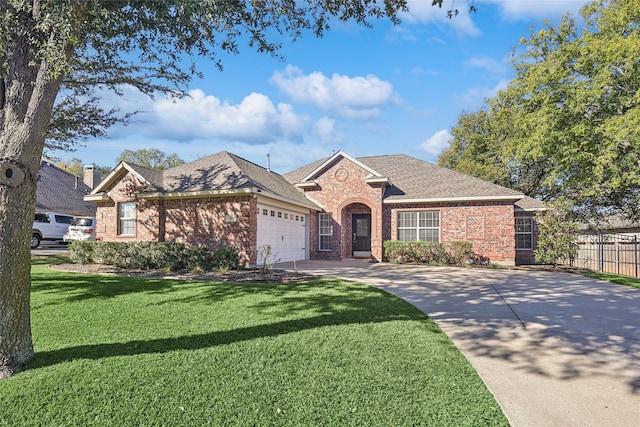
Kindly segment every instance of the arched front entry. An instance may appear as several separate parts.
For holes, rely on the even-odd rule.
[[[342,221],[343,243],[342,247],[343,251],[342,257],[356,257],[369,258],[372,254],[372,241],[374,234],[375,223],[372,220],[372,211],[370,207],[363,203],[358,202],[350,203],[343,207],[341,216]]]

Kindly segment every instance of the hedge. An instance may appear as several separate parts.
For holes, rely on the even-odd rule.
[[[241,266],[240,254],[236,248],[226,246],[214,248],[213,251],[204,246],[187,246],[181,243],[169,242],[106,242],[102,241],[92,242],[77,241],[69,245],[71,262],[82,264],[98,263],[117,266],[124,268],[151,269],[164,269],[177,270],[186,268],[190,270],[196,269],[209,270],[214,268],[237,269]]]
[[[387,240],[383,244],[387,261],[400,264],[407,263],[414,263],[436,265],[463,265],[469,263],[474,259],[473,246],[471,242],[465,241],[452,241],[444,243],[434,242],[414,241],[406,242],[395,240]]]

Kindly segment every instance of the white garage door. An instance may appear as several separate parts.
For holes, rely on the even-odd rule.
[[[257,225],[258,265],[262,264],[264,259],[260,257],[263,248],[268,244],[271,248],[271,257],[270,262],[284,262],[302,260],[306,258],[306,252],[307,219],[305,215],[298,212],[291,211],[284,209],[258,204],[259,211]]]

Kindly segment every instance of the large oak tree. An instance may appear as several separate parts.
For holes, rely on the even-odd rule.
[[[290,40],[309,30],[320,37],[335,19],[368,25],[368,19],[387,17],[396,22],[398,11],[405,9],[406,0],[352,0],[348,1],[316,0],[297,2],[290,0],[173,0],[151,1],[119,0],[0,0],[0,378],[12,375],[34,355],[30,326],[30,263],[29,240],[34,212],[37,176],[46,136],[52,134],[52,113],[58,94],[71,95],[67,118],[82,110],[82,103],[72,102],[81,98],[96,101],[96,88],[117,90],[124,84],[132,85],[148,95],[160,91],[179,93],[197,72],[188,59],[196,55],[208,58],[212,63],[221,68],[219,53],[224,52],[237,53],[242,42],[261,52],[276,54],[283,34]]]
[[[519,54],[514,59],[515,77],[504,91],[488,101],[485,110],[462,117],[453,132],[452,146],[441,156],[441,163],[467,169],[476,175],[521,189],[530,195],[548,199],[564,196],[588,217],[622,211],[630,217],[640,217],[640,0],[600,0],[585,6],[582,11],[584,22],[579,25],[568,16],[557,26],[548,25],[520,42]]]

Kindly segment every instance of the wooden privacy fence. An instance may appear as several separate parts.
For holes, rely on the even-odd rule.
[[[640,241],[636,235],[609,234],[602,233],[598,234],[580,235],[577,242],[578,252],[577,257],[570,262],[571,266],[590,269],[596,271],[616,274],[634,277],[640,277],[640,268],[639,264],[640,260]]]

